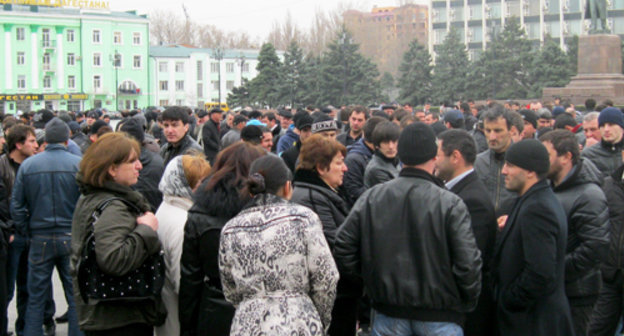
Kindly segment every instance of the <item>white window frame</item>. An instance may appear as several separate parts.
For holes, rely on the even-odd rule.
[[[94,75],[93,78],[93,88],[94,90],[98,90],[102,88],[102,76],[100,75]],[[96,84],[97,82],[97,86]]]
[[[226,90],[231,91],[235,86],[235,81],[233,80],[226,80]]]
[[[168,81],[164,80],[160,81],[159,82],[159,90],[164,92],[168,92]]]
[[[142,44],[142,34],[139,32],[133,32],[133,44],[134,46],[138,46]],[[138,38],[138,44],[137,41],[137,36]]]
[[[52,85],[52,81],[51,76],[47,75],[45,76],[43,76],[43,85],[42,85],[44,89],[51,89]]]
[[[184,73],[184,67],[185,69],[184,62],[176,62],[175,65],[175,72],[178,73]]]
[[[69,75],[67,79],[67,85],[68,89],[75,89],[76,87],[76,77],[73,75]]]
[[[177,92],[181,92],[184,91],[184,80],[176,80],[175,83],[175,89]]]
[[[25,52],[17,52],[17,57],[16,61],[17,65],[25,65],[25,61],[26,55],[25,57]]]
[[[118,54],[113,54],[113,68],[115,68],[119,69],[123,68],[123,55],[120,53],[116,53]],[[116,56],[118,56],[118,59],[116,59]]]
[[[74,66],[76,58],[74,53],[68,53],[67,56],[67,65],[70,66]]]
[[[234,63],[229,62],[227,63],[226,64],[226,73],[233,73],[235,72],[235,68]]]
[[[168,62],[164,61],[160,61],[159,64],[159,72],[164,72],[164,73],[168,72]],[[164,67],[164,71],[163,69]]]
[[[92,63],[93,67],[102,67],[102,54],[100,53],[93,53],[93,57],[92,58],[93,62]],[[97,63],[96,65],[96,58],[98,62]]]
[[[113,32],[113,44],[116,45],[122,45],[123,43],[122,32],[120,31],[117,31]]]
[[[26,89],[26,76],[24,75],[18,75],[17,80],[17,88],[20,89]]]
[[[102,44],[102,41],[101,30],[97,29],[94,29],[92,32],[92,43],[97,44]]]
[[[16,40],[19,41],[25,41],[25,28],[23,27],[17,27],[16,30]]]
[[[75,31],[72,29],[68,29],[67,32],[66,38],[67,42],[75,42]]]
[[[197,83],[197,97],[199,98],[203,98],[204,94],[203,83]]]
[[[133,69],[141,69],[142,67],[142,56],[140,55],[133,55]],[[138,67],[137,64],[137,57],[138,59]]]

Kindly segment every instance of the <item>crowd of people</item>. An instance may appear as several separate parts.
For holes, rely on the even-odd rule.
[[[160,111],[128,111],[115,123],[100,108],[84,114],[43,110],[18,116],[2,116],[0,171],[0,291],[0,335],[54,336],[56,323],[68,323],[68,335],[333,335],[577,335],[619,335],[622,331],[624,271],[624,170],[623,157],[624,113],[608,100],[599,105],[589,98],[582,113],[567,101],[517,103],[488,100],[482,106],[470,101],[445,104],[438,109],[395,104],[376,107],[353,106],[272,110],[208,111],[175,106]],[[56,267],[69,309],[55,319],[52,278]],[[118,283],[88,284],[81,267],[88,262]],[[144,275],[134,284],[127,281],[153,260],[162,260],[163,273]],[[123,296],[139,285],[148,288],[162,278],[156,294],[129,298]],[[9,327],[7,309],[15,295],[18,319]],[[87,248],[94,249],[95,260],[88,260]]]

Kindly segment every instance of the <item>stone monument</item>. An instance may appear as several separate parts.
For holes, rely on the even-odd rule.
[[[616,35],[610,35],[606,23],[606,0],[588,0],[586,13],[591,14],[591,26],[589,31],[590,35],[579,36],[577,74],[565,88],[543,88],[543,99],[549,100],[559,95],[562,99],[568,99],[576,105],[583,104],[586,99],[593,98],[599,103],[606,99],[611,99],[617,104],[624,104],[624,76],[622,72],[622,61],[621,38]],[[598,29],[598,22],[602,24]]]

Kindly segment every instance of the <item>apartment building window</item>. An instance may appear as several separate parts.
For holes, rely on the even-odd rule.
[[[74,42],[75,38],[75,31],[71,29],[69,30],[67,30],[67,42]]]
[[[137,32],[134,32],[133,35],[133,45],[140,45],[141,43],[141,33]]]
[[[114,67],[117,68],[121,68],[123,63],[122,62],[122,55],[118,53],[115,53],[114,56]]]
[[[101,76],[99,75],[95,75],[93,78],[93,86],[95,90],[100,89],[102,86],[101,80]]]
[[[141,56],[139,55],[135,55],[133,58],[133,68],[137,69],[141,68]]]
[[[93,66],[100,67],[101,65],[101,54],[99,53],[94,53],[93,56]]]
[[[175,83],[176,87],[176,91],[183,91],[184,89],[184,81],[182,80],[176,80]]]
[[[50,54],[48,53],[44,53],[42,61],[43,66],[44,70],[49,70],[50,68]]]
[[[44,89],[48,89],[51,88],[51,77],[49,76],[44,76],[43,81],[43,87]]]
[[[197,61],[197,80],[203,80],[203,62],[201,61]]]
[[[198,83],[197,86],[197,97],[199,98],[203,98],[203,85],[202,83]]]
[[[219,90],[219,82],[217,81],[211,81],[212,90]]]
[[[100,30],[93,30],[92,35],[92,42],[97,44],[101,43],[101,38],[100,34],[101,34]]]
[[[23,75],[19,75],[17,81],[17,88],[20,89],[25,89],[26,87],[26,77]]]
[[[184,71],[184,63],[182,62],[176,62],[175,65],[175,72],[178,73],[183,73]]]
[[[159,81],[159,87],[161,91],[168,91],[168,81]]]
[[[249,72],[249,65],[250,64],[247,63],[243,64],[243,72]]]
[[[25,53],[23,52],[18,52],[17,55],[17,64],[20,65],[24,65],[25,63]]]
[[[226,90],[232,90],[234,87],[234,81],[229,80],[227,81],[226,82]]]
[[[226,72],[229,73],[233,73],[234,71],[234,63],[226,63]]]
[[[46,28],[47,29],[42,29],[42,43],[43,47],[47,47],[51,46],[50,37],[50,30]]]
[[[25,39],[25,28],[21,27],[17,28],[16,29],[16,40],[20,41],[24,41]]]
[[[73,53],[68,53],[67,56],[67,65],[71,66],[75,65],[75,54]]]
[[[122,33],[120,32],[114,32],[113,39],[113,43],[117,45],[121,45],[122,43]]]
[[[75,80],[75,76],[71,75],[69,77],[68,75],[68,80],[67,85],[69,89],[74,89],[76,86]]]
[[[159,62],[159,72],[168,72],[168,63],[166,62]]]
[[[219,63],[217,62],[212,62],[211,65],[211,72],[214,73],[218,73],[219,71]]]
[[[165,106],[169,105],[169,104],[168,100],[159,100],[159,106]]]

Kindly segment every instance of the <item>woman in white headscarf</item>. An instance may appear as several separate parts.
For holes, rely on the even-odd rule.
[[[200,184],[201,180],[210,173],[210,164],[203,158],[198,156],[182,155],[171,160],[167,166],[159,185],[159,189],[163,195],[163,200],[155,215],[159,222],[158,235],[163,247],[166,267],[166,278],[162,293],[162,299],[168,313],[164,324],[155,330],[157,336],[174,335],[180,335],[180,326],[178,316],[178,296],[180,277],[180,262],[184,237],[184,228],[189,210],[193,204],[192,197],[193,190]]]

